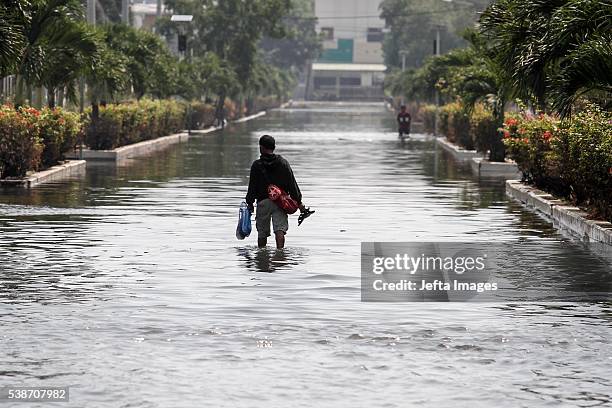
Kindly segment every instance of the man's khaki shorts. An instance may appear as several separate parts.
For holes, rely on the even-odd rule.
[[[272,221],[273,226],[273,230],[275,233],[281,231],[286,234],[289,228],[288,221],[288,215],[272,201],[268,199],[264,199],[257,203],[256,214],[256,226],[258,233],[258,238],[266,238],[270,236],[270,221]]]

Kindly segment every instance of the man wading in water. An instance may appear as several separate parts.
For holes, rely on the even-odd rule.
[[[301,201],[302,196],[289,163],[282,156],[274,154],[275,146],[275,140],[272,136],[264,135],[259,139],[260,159],[254,161],[251,167],[249,184],[246,201],[250,211],[254,212],[253,202],[257,199],[256,226],[258,233],[258,245],[261,249],[267,245],[267,239],[270,235],[270,223],[272,220],[277,249],[284,249],[285,238],[288,228],[288,214],[268,198],[268,185],[273,183],[288,193],[292,198],[298,202],[300,211],[307,211]]]

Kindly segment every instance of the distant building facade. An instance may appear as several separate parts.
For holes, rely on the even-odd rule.
[[[382,50],[385,23],[380,17],[379,0],[315,0],[315,14],[317,18],[317,30],[323,38],[323,53],[312,65],[307,92],[308,99],[379,99],[383,97],[383,86],[385,66]]]

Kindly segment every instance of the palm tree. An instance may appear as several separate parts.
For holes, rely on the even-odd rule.
[[[23,36],[25,40],[24,44],[18,55],[16,71],[18,76],[16,100],[16,105],[24,104],[25,98],[25,88],[33,86],[45,86],[52,92],[59,86],[70,84],[75,78],[87,60],[92,57],[96,49],[95,38],[86,25],[82,23],[83,17],[83,7],[78,0],[33,0],[30,4],[24,7],[25,12],[20,22]],[[53,98],[49,102],[54,103]]]
[[[612,85],[610,49],[612,40],[612,3],[598,0],[498,0],[485,10],[480,19],[481,31],[496,49],[498,63],[508,74],[517,95],[526,101],[534,101],[543,112],[550,105],[563,116],[569,115],[574,102],[582,95],[599,97],[602,93],[609,104]]]
[[[15,62],[24,43],[25,39],[18,23],[24,18],[23,6],[26,4],[24,0],[18,1],[11,1],[5,0],[0,5],[0,78],[12,72],[15,67]]]
[[[580,97],[585,96],[609,108],[612,101],[612,3],[600,1],[581,1],[570,3],[556,11],[551,21],[551,32],[545,43],[549,50],[550,59],[554,61],[556,68],[551,75],[548,91],[552,107],[564,117],[571,115],[573,105]]]
[[[469,52],[472,56],[470,64],[458,67],[453,75],[461,80],[455,80],[455,91],[461,98],[466,108],[469,115],[477,103],[482,103],[490,108],[495,121],[496,129],[501,127],[504,121],[506,104],[515,94],[509,76],[496,57],[497,50],[491,46],[479,32],[474,30],[467,30],[464,35],[465,39],[470,43]],[[493,132],[487,143],[489,150],[489,161],[505,161],[505,148],[501,135],[497,132]]]

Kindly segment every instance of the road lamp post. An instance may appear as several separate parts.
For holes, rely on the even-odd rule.
[[[86,14],[87,22],[95,27],[96,21],[96,11],[95,7],[96,3],[96,0],[87,0],[86,7]],[[85,87],[85,82],[82,76],[79,81],[79,112],[83,113],[84,109]]]
[[[171,15],[171,21],[177,23],[185,24],[186,23],[191,23],[193,19],[193,15]],[[187,130],[189,135],[191,135],[192,113],[191,101],[188,101],[187,120]],[[185,34],[179,34],[179,44],[178,48],[180,53],[180,48],[182,48],[181,42],[184,41],[185,52],[185,56],[188,57],[187,43]],[[178,30],[176,30],[180,33],[182,30],[182,25],[179,25]],[[182,41],[180,37],[180,36],[184,36]]]
[[[121,7],[122,19],[122,23],[128,25],[129,25],[129,0],[122,0]]]
[[[399,53],[402,59],[402,75],[405,71],[406,67],[406,56],[408,55],[408,51],[406,50],[400,50],[400,52]],[[402,92],[401,100],[401,104],[404,105],[405,103],[405,99],[404,92]]]
[[[434,48],[434,55],[437,56],[441,55],[441,45],[440,32],[446,26],[442,25],[436,25],[435,28],[436,30]],[[440,101],[440,94],[436,86],[435,91],[435,99],[436,111],[434,119],[434,135],[438,134],[439,111]],[[469,1],[461,0],[441,0],[447,3],[452,3],[469,7],[474,7],[475,5]]]
[[[440,99],[440,94],[437,88],[437,84],[435,84],[435,98],[436,112],[434,118],[434,136],[437,136],[438,132],[439,115]],[[440,39],[440,31],[444,26],[440,25],[436,25],[436,36],[434,46],[434,55],[439,57],[441,48]],[[443,0],[446,1],[448,0]]]

